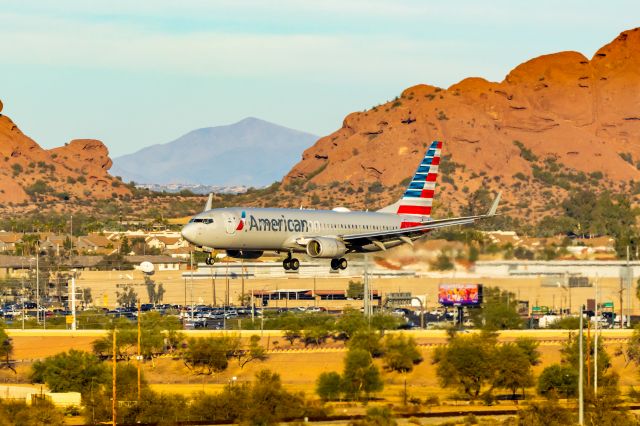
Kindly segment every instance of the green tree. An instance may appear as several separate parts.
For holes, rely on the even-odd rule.
[[[348,351],[345,360],[343,376],[343,390],[347,396],[357,400],[364,396],[366,399],[372,393],[383,390],[383,383],[378,369],[373,363],[371,355],[368,351],[361,349],[353,349]]]
[[[411,371],[416,364],[420,363],[423,359],[413,338],[400,334],[395,335],[389,334],[385,337],[384,344],[384,353],[383,358],[386,368],[393,371],[406,372]]]
[[[52,392],[80,392],[85,399],[93,387],[108,383],[109,375],[107,366],[94,355],[88,352],[72,349],[67,352],[48,357],[41,361],[35,361],[32,365],[31,380],[36,383],[45,383]]]
[[[138,300],[138,296],[134,289],[132,285],[124,285],[121,290],[117,290],[116,293],[117,302],[119,306],[124,307],[131,308],[135,307]]]
[[[397,329],[402,324],[402,320],[399,317],[389,313],[381,311],[373,314],[370,318],[370,325],[372,329],[379,331],[380,335],[384,335],[384,332],[388,330],[393,330]]]
[[[174,349],[183,341],[183,335],[180,331],[182,326],[178,318],[171,316],[164,316],[154,311],[140,314],[141,336],[140,340],[142,356],[148,359]],[[138,341],[137,324],[123,318],[115,321],[111,326],[112,327],[107,336],[93,342],[93,352],[104,357],[111,357],[112,351],[113,332],[117,332],[116,343],[117,359],[128,359],[137,353],[137,345]]]
[[[144,275],[145,285],[150,303],[155,305],[162,302],[165,291],[164,287],[162,283],[157,283],[148,276]]]
[[[117,400],[123,402],[128,402],[118,406],[117,421],[120,424],[125,424],[136,423],[139,411],[139,407],[134,403],[137,399],[137,389],[138,377],[136,365],[128,362],[118,362],[116,369],[116,392]],[[90,391],[84,403],[85,409],[85,417],[97,421],[106,421],[111,419],[112,411],[111,399],[112,395],[112,389],[110,385],[112,382],[112,371],[109,367],[107,385],[98,387],[94,386]],[[143,396],[148,393],[148,383],[143,373],[141,376],[141,390]]]
[[[473,400],[477,399],[484,384],[488,382],[493,376],[495,365],[493,361],[493,348],[497,341],[496,334],[485,333],[468,335],[455,334],[451,336],[446,346],[436,348],[433,361],[437,365],[436,372],[442,386],[447,387],[457,387]]]
[[[617,387],[609,387],[602,388],[597,397],[592,396],[587,399],[586,416],[587,424],[602,426],[637,425],[638,421],[637,417],[629,415],[629,411],[620,397],[620,393]]]
[[[128,255],[131,251],[131,246],[130,246],[128,238],[124,236],[121,241],[119,253],[124,256]]]
[[[559,405],[556,400],[552,400],[539,403],[533,403],[518,412],[518,426],[565,426],[575,424],[577,420],[570,410]]]
[[[437,271],[445,271],[454,269],[454,265],[449,255],[445,251],[441,251],[437,257],[435,261],[430,263],[430,268]]]
[[[6,327],[4,321],[0,321],[0,368],[6,368],[11,369],[15,374],[14,361],[11,360],[13,353],[14,348],[12,339],[8,336],[5,329]]]
[[[348,283],[347,293],[346,294],[347,298],[352,299],[364,299],[364,284],[359,281],[351,281],[351,279]]]
[[[527,357],[530,365],[535,366],[540,364],[541,360],[540,358],[541,356],[539,349],[539,342],[531,338],[520,337],[515,340],[515,344],[520,348]]]
[[[256,335],[251,335],[250,340],[249,347],[245,349],[238,349],[235,355],[241,368],[241,369],[248,363],[256,360],[263,361],[267,359],[266,349],[260,345],[260,336]]]
[[[380,333],[368,329],[364,329],[355,332],[347,343],[348,349],[363,349],[368,351],[374,358],[382,356],[384,350]]]
[[[335,372],[322,372],[316,381],[316,394],[324,401],[331,401],[340,399],[342,384],[342,379],[339,373]]]
[[[335,326],[336,330],[341,337],[348,339],[352,337],[357,332],[368,328],[368,323],[365,317],[360,311],[353,308],[345,308],[341,317],[336,322]]]
[[[187,346],[182,355],[182,359],[186,366],[196,374],[201,375],[210,375],[214,373],[223,371],[228,367],[229,359],[235,355],[240,343],[238,337],[213,337],[193,338],[189,339]]]
[[[598,380],[599,386],[606,387],[616,387],[618,382],[618,375],[614,372],[610,370],[612,365],[610,357],[602,343],[602,339],[598,340]],[[562,362],[568,364],[577,373],[579,369],[579,340],[576,334],[570,332],[567,340],[561,350]],[[584,349],[583,354],[585,366],[588,360],[593,360],[595,351],[594,338],[589,342],[585,335],[584,342]],[[593,369],[589,369],[589,377],[585,377],[585,382],[593,383],[594,373]]]
[[[529,356],[516,344],[507,343],[496,348],[493,357],[495,368],[495,375],[493,381],[493,387],[507,389],[511,391],[514,398],[518,389],[522,389],[524,395],[524,389],[534,384],[533,374]]]
[[[539,394],[548,398],[557,398],[563,396],[566,398],[575,396],[577,394],[578,382],[578,372],[568,365],[552,364],[544,369],[538,379],[537,390]]]
[[[389,407],[371,407],[367,409],[366,415],[363,419],[354,421],[348,424],[351,426],[394,426],[398,424],[393,417],[393,413]]]
[[[250,393],[246,408],[241,417],[247,424],[260,425],[270,425],[279,423],[280,420],[291,417],[296,418],[303,417],[305,412],[304,401],[302,395],[288,392],[283,388],[279,375],[268,370],[262,370],[257,373]]]
[[[484,287],[481,307],[470,310],[470,317],[477,327],[487,330],[517,329],[522,328],[523,322],[517,311],[518,301],[514,293],[495,287]]]
[[[10,426],[20,426],[24,425],[35,426],[61,426],[65,425],[65,420],[63,414],[49,400],[38,400],[36,403],[28,405],[24,402],[19,402],[15,401],[9,402],[4,402],[0,404],[0,424]]]

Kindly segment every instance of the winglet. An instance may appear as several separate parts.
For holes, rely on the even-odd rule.
[[[204,209],[203,211],[207,211],[212,209],[213,195],[213,193],[210,193]]]
[[[500,200],[501,196],[501,192],[498,192],[498,193],[491,206],[486,216],[494,216],[496,213]]]

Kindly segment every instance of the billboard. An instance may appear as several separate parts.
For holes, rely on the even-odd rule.
[[[440,284],[438,294],[438,302],[445,306],[475,306],[481,304],[482,284]]]

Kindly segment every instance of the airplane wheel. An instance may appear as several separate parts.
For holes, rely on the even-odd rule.
[[[334,270],[338,270],[340,268],[339,259],[331,259],[331,269]]]
[[[290,265],[291,270],[296,271],[299,269],[300,263],[298,259],[294,258],[292,258],[289,263]]]
[[[289,270],[291,269],[291,265],[290,260],[288,257],[287,259],[283,260],[283,267],[285,270]]]
[[[338,264],[340,269],[344,270],[347,268],[348,264],[347,260],[344,258],[342,258],[338,260]]]

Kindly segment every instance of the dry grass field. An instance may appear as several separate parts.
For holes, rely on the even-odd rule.
[[[187,394],[200,391],[216,392],[236,378],[236,382],[250,381],[260,369],[267,368],[279,374],[285,386],[290,390],[303,392],[307,395],[314,396],[316,378],[323,372],[332,371],[342,372],[345,351],[338,342],[329,342],[330,348],[304,348],[298,345],[291,347],[276,331],[264,336],[261,342],[273,349],[273,342],[278,341],[279,350],[271,350],[266,362],[254,361],[241,368],[233,359],[225,372],[209,376],[197,375],[187,368],[181,360],[167,356],[143,363],[143,373],[154,389],[165,392]],[[91,343],[105,331],[79,331],[74,333],[62,330],[9,330],[15,346],[15,357],[18,361],[17,375],[7,370],[0,370],[0,381],[16,383],[28,383],[28,374],[31,361],[71,349],[91,350]],[[424,361],[408,374],[384,373],[385,389],[381,396],[389,403],[399,403],[406,378],[408,395],[424,399],[435,394],[444,399],[453,392],[439,388],[434,366],[431,362],[434,346],[446,342],[446,334],[441,331],[413,331],[405,333],[412,335],[420,346]],[[537,375],[547,365],[560,360],[561,341],[567,338],[567,331],[504,331],[500,337],[500,341],[511,341],[520,335],[539,338],[542,364],[534,368]],[[602,333],[608,352],[612,356],[614,368],[620,375],[620,384],[625,392],[632,386],[640,386],[640,376],[636,367],[627,364],[623,356],[614,356],[623,346],[624,340],[630,335],[629,331],[607,330]],[[222,332],[188,331],[187,336],[217,335]],[[243,338],[249,336],[253,332],[243,332]],[[381,368],[383,362],[376,360]]]

